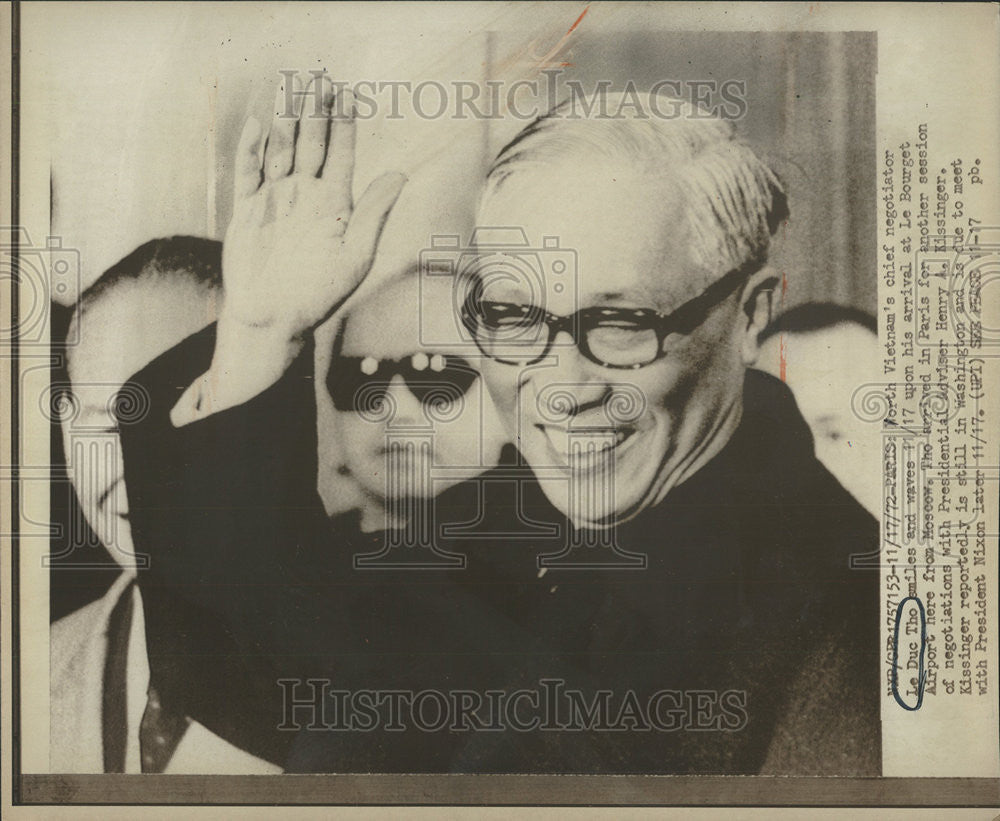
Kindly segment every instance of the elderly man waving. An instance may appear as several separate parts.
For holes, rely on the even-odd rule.
[[[358,534],[329,526],[315,492],[315,416],[310,334],[360,285],[370,265],[382,222],[404,183],[396,174],[378,179],[353,210],[350,198],[353,122],[334,117],[329,130],[277,120],[262,152],[262,128],[251,123],[240,150],[237,201],[222,257],[225,296],[210,361],[195,362],[177,348],[135,377],[153,397],[154,414],[122,432],[132,525],[138,546],[155,557],[143,584],[151,672],[162,700],[243,748],[292,771],[879,774],[878,600],[875,573],[851,570],[850,557],[877,546],[877,525],[814,458],[812,436],[782,383],[753,369],[758,335],[770,319],[769,242],[789,212],[780,182],[727,123],[677,99],[667,119],[636,111],[581,116],[558,107],[523,130],[496,158],[486,178],[474,246],[455,272],[453,305],[515,451],[492,470],[437,497],[433,532],[434,548],[461,561],[419,569],[357,567]],[[504,242],[484,228],[506,228]]]

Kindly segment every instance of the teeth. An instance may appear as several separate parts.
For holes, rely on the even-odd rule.
[[[565,438],[569,432],[564,429],[538,426],[544,432],[553,448],[564,461],[571,462],[582,462],[613,450],[625,442],[635,431],[632,427],[608,429],[605,433],[614,434],[613,440],[609,437],[603,437],[599,443],[596,440],[592,451],[585,442],[580,442],[578,448],[567,448],[568,443]]]

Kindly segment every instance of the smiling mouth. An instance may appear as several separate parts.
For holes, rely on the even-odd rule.
[[[534,425],[546,438],[552,450],[565,462],[576,464],[591,462],[601,455],[611,452],[617,454],[633,437],[637,430],[634,426],[594,427],[572,429],[540,424]],[[571,441],[570,434],[577,434]]]

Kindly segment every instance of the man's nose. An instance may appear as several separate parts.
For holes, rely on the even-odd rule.
[[[407,385],[401,375],[395,374],[386,387],[386,400],[389,405],[386,423],[387,428],[421,425],[426,423],[420,402]]]
[[[554,345],[548,357],[548,362],[537,370],[531,379],[534,389],[535,410],[542,418],[554,423],[563,422],[590,409],[602,407],[610,389],[606,375],[596,372],[595,366],[584,358],[577,348],[571,345],[572,340],[568,333],[560,331],[555,340],[566,344],[558,346]]]
[[[561,379],[567,381],[574,381],[583,384],[588,382],[599,381],[600,377],[594,374],[593,364],[583,356],[571,334],[565,330],[561,330],[554,337],[546,359],[551,363],[546,372],[556,375]]]

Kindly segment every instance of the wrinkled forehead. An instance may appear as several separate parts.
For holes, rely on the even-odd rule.
[[[512,257],[529,260],[538,270],[536,281],[561,314],[575,307],[626,304],[669,311],[703,290],[719,273],[705,271],[695,261],[692,245],[694,236],[685,212],[686,195],[673,175],[622,161],[602,161],[585,157],[577,164],[525,165],[484,196],[477,222],[481,229],[498,225],[523,232],[523,247],[507,250]],[[510,276],[504,286],[510,292],[529,288],[529,276]],[[480,255],[496,251],[478,246]],[[567,272],[558,269],[565,263]]]

